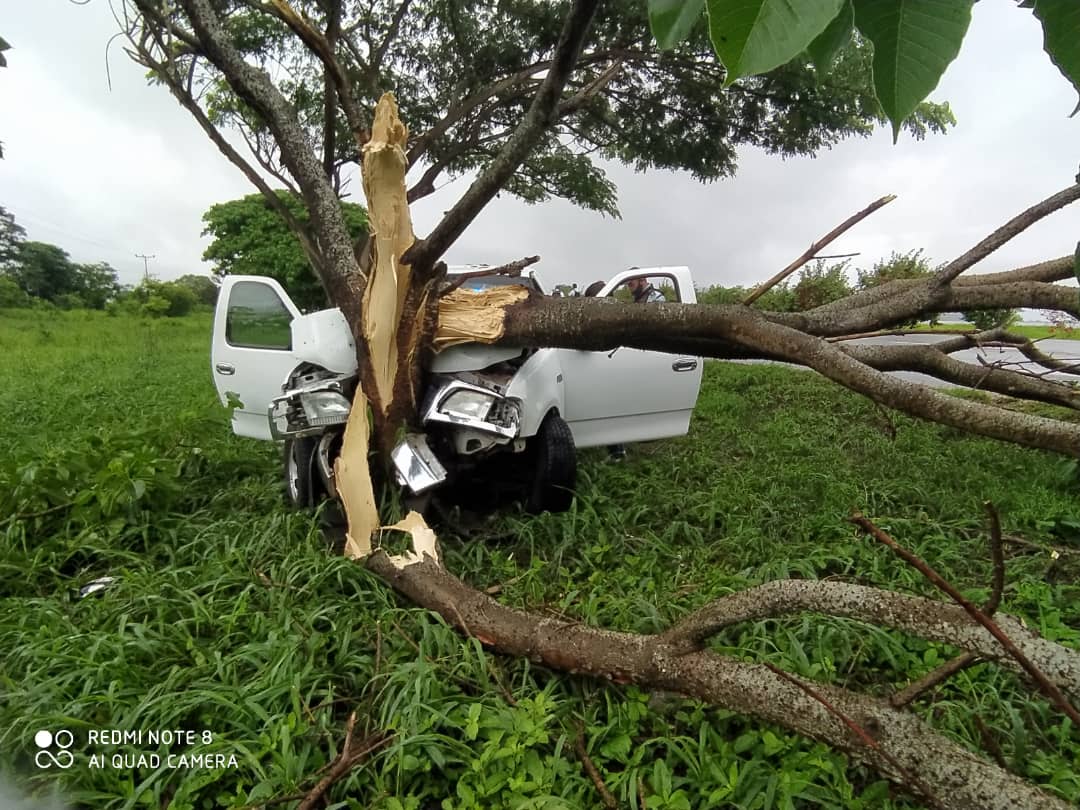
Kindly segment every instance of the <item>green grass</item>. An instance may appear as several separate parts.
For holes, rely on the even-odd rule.
[[[357,736],[391,732],[391,741],[330,791],[335,808],[600,807],[596,791],[572,753],[575,721],[584,720],[590,754],[623,807],[633,807],[642,789],[651,808],[919,807],[869,772],[822,746],[720,709],[648,695],[637,689],[558,675],[525,661],[495,657],[397,596],[361,566],[329,555],[313,519],[282,507],[278,448],[233,436],[209,382],[209,316],[153,321],[75,312],[38,317],[3,312],[0,318],[0,588],[0,747],[4,779],[45,797],[57,790],[71,805],[98,808],[237,808],[307,791],[339,749],[349,711],[358,713]],[[1080,517],[1075,486],[1059,459],[891,415],[811,374],[774,367],[711,363],[689,437],[631,448],[626,464],[608,465],[602,450],[582,453],[580,495],[569,514],[528,517],[511,510],[479,520],[471,529],[441,527],[448,567],[479,588],[502,583],[505,603],[619,629],[651,633],[717,595],[779,577],[835,577],[929,595],[920,576],[856,533],[845,520],[854,508],[867,513],[974,598],[985,598],[989,576],[981,503],[994,501],[1009,533],[1060,545],[1078,544]],[[953,653],[948,648],[839,619],[803,616],[732,627],[715,641],[717,650],[879,694],[919,676]],[[992,729],[1012,768],[1075,801],[1080,799],[1080,747],[1077,736],[1011,674],[983,664],[954,678],[918,709],[948,736],[978,748],[977,715]],[[1060,642],[1080,647],[1078,558],[1024,551],[1011,557],[1004,608]],[[210,730],[213,741],[195,750],[236,756],[237,768],[173,770],[164,763],[185,748],[86,744],[88,730]],[[66,771],[35,769],[33,733],[61,727],[75,732],[77,764]],[[114,769],[108,757],[159,752],[163,765]],[[119,581],[99,597],[75,599],[78,587],[105,574]],[[90,753],[105,754],[106,767],[88,767]]]
[[[1051,326],[1017,324],[1007,328],[1010,333],[1028,338],[1032,340],[1050,339],[1073,340],[1080,340],[1080,329]],[[933,325],[923,323],[915,327],[915,331],[977,331],[970,323],[940,323]]]

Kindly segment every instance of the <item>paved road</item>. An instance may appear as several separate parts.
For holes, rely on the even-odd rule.
[[[981,366],[980,355],[985,363],[1020,364],[1005,366],[1014,370],[1025,370],[1034,373],[1044,373],[1046,369],[1029,361],[1016,349],[1008,348],[965,349],[950,356],[955,359]],[[1045,339],[1037,344],[1042,351],[1058,359],[1078,363],[1077,374],[1071,374],[1056,372],[1046,375],[1046,379],[1080,382],[1080,341],[1053,339]],[[876,344],[898,344],[911,343],[930,344],[949,339],[949,335],[908,335],[871,338],[852,342]],[[896,372],[896,376],[938,387],[948,387],[952,385],[932,377],[912,372]]]
[[[1029,361],[1014,348],[985,348],[964,350],[951,354],[953,358],[982,367],[979,358],[980,353],[985,363],[1018,363],[1007,367],[1016,370],[1022,369],[1041,374],[1047,370]],[[1047,379],[1080,382],[1080,341],[1052,339],[1037,342],[1042,351],[1060,360],[1073,361],[1078,364],[1077,375],[1055,372],[1045,375]],[[953,337],[948,335],[915,334],[911,335],[868,338],[851,342],[884,345],[912,343],[930,344]],[[890,372],[901,378],[935,387],[958,387],[951,383],[915,372]],[[757,363],[771,361],[747,360],[734,362]],[[795,368],[805,368],[800,366],[791,366]]]

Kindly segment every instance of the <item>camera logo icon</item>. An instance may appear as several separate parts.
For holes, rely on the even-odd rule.
[[[54,733],[47,730],[39,730],[34,737],[34,742],[38,749],[35,756],[35,763],[38,768],[47,769],[53,767],[64,769],[70,768],[74,763],[74,754],[69,750],[74,742],[74,735],[68,729],[62,729]],[[52,750],[55,746],[56,752]]]

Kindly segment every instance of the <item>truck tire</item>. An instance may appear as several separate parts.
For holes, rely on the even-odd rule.
[[[561,512],[568,510],[573,500],[576,480],[576,450],[569,426],[557,413],[552,412],[546,416],[532,440],[533,476],[528,488],[525,504],[526,511],[536,514],[544,511]]]
[[[286,502],[295,509],[307,509],[316,505],[316,471],[314,455],[317,445],[315,439],[305,438],[285,439],[283,452],[284,492]]]

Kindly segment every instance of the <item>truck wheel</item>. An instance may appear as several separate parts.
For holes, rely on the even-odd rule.
[[[285,439],[283,453],[284,481],[286,503],[297,509],[306,509],[315,505],[314,490],[314,477],[316,473],[314,455],[317,445],[316,441],[310,438]]]
[[[556,413],[549,413],[542,422],[536,436],[531,440],[534,446],[533,459],[533,475],[525,503],[526,511],[536,514],[544,511],[561,512],[568,510],[574,497],[573,489],[576,482],[576,451],[571,431],[566,422]]]

